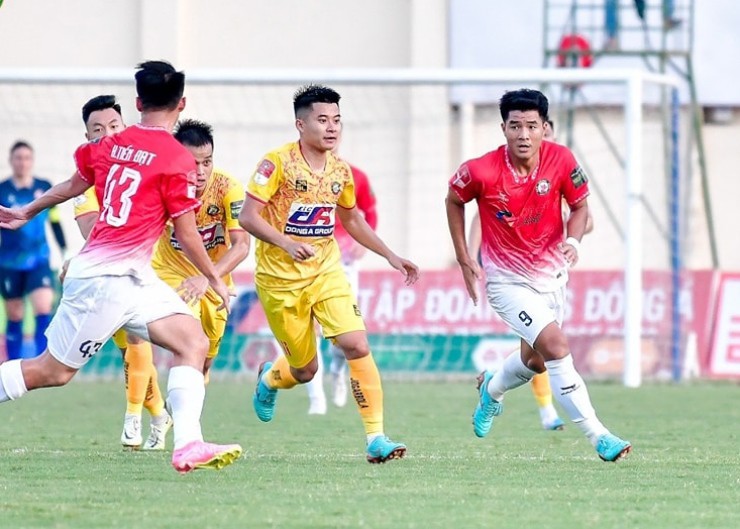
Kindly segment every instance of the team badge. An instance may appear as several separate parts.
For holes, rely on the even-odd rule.
[[[550,185],[549,181],[545,179],[541,179],[536,183],[536,187],[535,188],[538,195],[544,195],[548,193],[550,189]]]
[[[588,182],[588,178],[584,170],[578,165],[573,171],[570,176],[572,182],[575,188],[579,188],[580,187]]]
[[[467,165],[462,165],[458,170],[454,176],[452,180],[452,185],[462,189],[472,182],[472,178],[469,171]]]
[[[275,164],[269,160],[264,159],[259,165],[253,177],[254,182],[258,185],[266,185],[268,182],[275,169]]]
[[[331,186],[331,190],[333,194],[338,195],[342,189],[342,185],[338,182],[334,181],[336,182],[332,182]]]
[[[238,219],[240,213],[243,206],[244,201],[242,200],[238,200],[240,201],[235,201],[231,203],[230,210],[230,214],[232,219]]]
[[[208,215],[214,216],[218,215],[220,210],[218,206],[214,204],[210,204],[212,205],[209,205],[206,211]]]
[[[295,188],[297,192],[307,192],[308,190],[308,185],[307,180],[299,179],[295,181]]]

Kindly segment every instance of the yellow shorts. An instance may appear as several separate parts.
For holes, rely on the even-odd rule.
[[[217,301],[207,294],[202,297],[200,301],[189,304],[193,316],[201,322],[202,328],[209,340],[210,344],[207,358],[211,359],[217,356],[222,338],[224,334],[228,316],[225,309],[217,310],[221,302]],[[155,268],[158,277],[174,289],[177,289],[186,277],[172,271]]]
[[[128,343],[127,339],[126,332],[122,327],[114,334],[112,338],[115,344],[119,349],[124,350],[128,347]]]
[[[314,318],[322,326],[324,338],[332,338],[352,331],[365,331],[365,326],[359,310],[355,296],[341,267],[335,269],[318,277],[312,284],[301,290],[293,291],[274,291],[257,286],[256,291],[273,334],[281,345],[291,367],[300,368],[306,366],[316,356],[316,337],[314,327]]]

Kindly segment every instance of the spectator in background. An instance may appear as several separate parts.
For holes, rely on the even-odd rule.
[[[53,208],[36,217],[19,230],[0,229],[0,292],[5,301],[5,309],[7,318],[6,335],[6,346],[8,359],[21,359],[23,335],[22,325],[25,311],[25,297],[29,296],[35,316],[35,354],[39,354],[46,349],[45,331],[50,321],[54,294],[53,288],[53,278],[49,262],[50,250],[46,237],[46,222],[50,221],[54,236],[63,254],[66,252],[66,244],[57,209]],[[10,150],[11,177],[0,183],[0,205],[8,207],[24,206],[52,187],[50,181],[33,176],[34,151],[30,144],[21,140],[14,143]]]
[[[605,0],[605,28],[606,38],[604,49],[608,51],[614,51],[619,49],[619,22],[620,0]],[[663,26],[665,30],[671,30],[679,26],[681,21],[674,16],[675,6],[675,0],[662,0],[662,10]],[[634,5],[636,12],[644,27],[646,26],[646,0],[634,0]]]

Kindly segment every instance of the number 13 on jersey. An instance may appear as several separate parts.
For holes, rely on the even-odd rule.
[[[106,179],[104,194],[99,220],[104,221],[111,226],[118,227],[125,225],[131,212],[132,204],[132,199],[137,191],[142,179],[140,171],[126,167],[122,168],[120,164],[113,164],[111,167]]]

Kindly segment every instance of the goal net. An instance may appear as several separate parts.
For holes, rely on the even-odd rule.
[[[362,259],[359,299],[375,356],[383,373],[407,377],[463,375],[496,363],[519,342],[483,301],[477,308],[467,299],[449,239],[444,209],[447,181],[461,162],[503,144],[497,101],[505,90],[523,87],[540,88],[549,96],[558,141],[569,144],[590,176],[592,213],[596,229],[583,240],[580,262],[571,275],[565,325],[579,369],[587,376],[622,379],[627,385],[639,385],[642,377],[669,377],[681,368],[688,334],[706,340],[697,308],[706,277],[685,270],[686,244],[692,227],[687,222],[685,148],[676,101],[670,102],[674,78],[629,70],[520,70],[188,71],[187,106],[183,115],[212,123],[215,133],[215,163],[246,182],[263,153],[296,138],[291,96],[298,86],[312,82],[328,84],[340,91],[344,129],[340,155],[367,172],[378,201],[379,233],[393,249],[420,264],[423,276],[416,287],[405,287],[382,259],[372,255]],[[80,106],[99,93],[118,95],[127,124],[136,122],[132,71],[0,71],[0,145],[10,146],[15,139],[27,139],[36,149],[36,174],[58,182],[73,172],[71,153],[85,139]],[[239,293],[214,368],[214,377],[252,374],[261,360],[278,354],[254,294],[252,256],[237,271]],[[109,343],[83,371],[91,375],[119,375],[121,357]],[[81,247],[70,204],[62,205],[65,227],[74,247]],[[158,363],[167,364],[169,355],[158,352]],[[474,203],[465,211],[468,222],[474,216]]]

